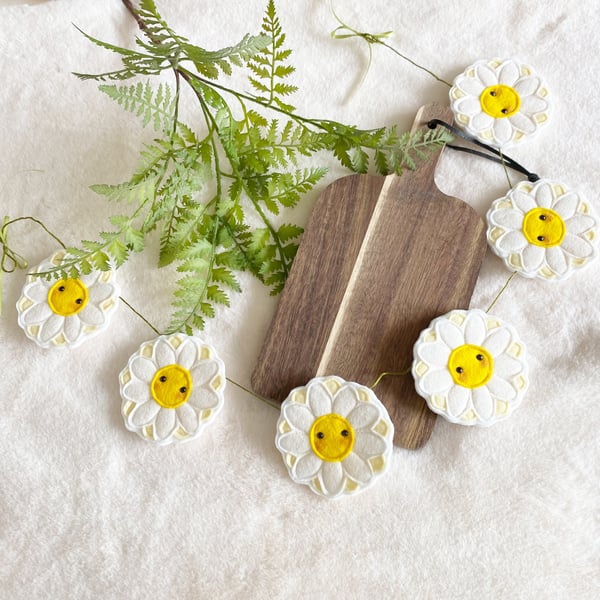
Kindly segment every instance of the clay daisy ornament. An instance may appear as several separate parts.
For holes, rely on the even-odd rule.
[[[114,271],[93,271],[88,274],[82,274],[77,278],[70,278],[58,280],[35,274],[45,273],[60,266],[67,259],[67,252],[58,251],[35,267],[27,277],[25,286],[17,303],[18,322],[28,337],[43,348],[55,347],[60,348],[75,347],[100,332],[108,326],[110,317],[118,305],[119,292]]]
[[[370,388],[333,376],[312,379],[306,386],[295,388],[282,404],[275,442],[277,448],[281,453],[290,476],[297,483],[308,485],[313,492],[328,498],[335,498],[365,489],[387,470],[393,450],[393,425],[385,408]]]
[[[526,277],[536,277],[549,280],[564,280],[597,256],[598,220],[591,207],[577,192],[570,190],[563,184],[544,179],[535,183],[521,182],[514,187],[503,197],[494,201],[487,215],[487,236],[490,247],[505,263],[507,267]]]
[[[470,66],[461,74],[456,77],[450,91],[450,102],[456,123],[480,141],[502,148],[518,142],[532,135],[548,120],[548,91],[546,86],[532,68],[512,59],[494,59],[479,61]]]
[[[527,369],[524,346],[513,327],[478,309],[468,310],[455,310],[432,321],[427,329],[422,331],[414,347],[413,375],[417,392],[425,398],[430,409],[455,424],[488,426],[509,416],[520,403],[528,386]]]
[[[127,429],[136,433],[145,439],[161,445],[191,440],[197,437],[208,423],[212,421],[223,406],[226,381],[224,364],[213,347],[194,336],[178,334],[170,336],[160,336],[154,340],[145,343],[130,357],[127,367],[119,374],[122,402],[121,412]]]

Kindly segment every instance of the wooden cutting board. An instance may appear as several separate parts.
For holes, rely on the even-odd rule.
[[[305,384],[314,376],[335,375],[370,386],[383,371],[404,371],[411,365],[413,346],[420,332],[435,317],[452,309],[468,307],[486,249],[485,225],[475,211],[463,201],[442,194],[433,181],[438,157],[435,153],[425,164],[400,176],[351,175],[333,182],[317,200],[252,376],[252,386],[257,394],[282,402],[293,388]],[[408,375],[385,377],[374,390],[387,408],[395,427],[394,443],[405,448],[418,449],[429,439],[437,417],[415,391],[412,376]],[[434,104],[423,107],[417,115],[413,130],[435,117],[450,122],[452,118],[449,108]]]

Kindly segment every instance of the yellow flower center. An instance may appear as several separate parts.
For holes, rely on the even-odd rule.
[[[451,353],[448,362],[448,368],[455,383],[464,387],[473,389],[484,385],[491,379],[493,372],[493,359],[489,352],[484,348],[479,346],[469,344],[465,344],[454,349]]]
[[[314,421],[309,433],[309,438],[311,446],[315,454],[324,461],[333,462],[338,462],[344,460],[352,451],[354,444],[354,430],[348,421],[343,417],[337,414],[332,413],[321,416]]]
[[[58,280],[49,290],[47,299],[50,307],[54,313],[66,317],[76,314],[84,308],[88,301],[88,288],[78,279],[70,279]]]
[[[172,364],[158,370],[155,374],[151,383],[151,392],[153,397],[160,406],[170,409],[174,409],[184,404],[189,398],[192,388],[192,379],[188,370],[177,364]]]
[[[523,232],[528,242],[534,245],[545,247],[550,247],[560,245],[565,237],[566,231],[566,226],[560,215],[551,209],[539,208],[535,208],[526,213],[523,223]]]
[[[482,93],[480,97],[480,101],[483,111],[494,118],[501,118],[508,117],[518,112],[521,104],[521,100],[519,94],[513,87],[500,84],[487,87]]]

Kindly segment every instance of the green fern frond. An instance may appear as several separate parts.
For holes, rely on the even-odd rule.
[[[253,74],[249,78],[249,82],[259,94],[259,98],[269,104],[273,104],[284,111],[292,113],[295,108],[282,99],[297,91],[297,87],[284,81],[296,70],[293,66],[285,63],[291,54],[291,50],[283,47],[286,39],[276,12],[274,1],[269,0],[262,24],[262,32],[268,43],[248,61],[248,66]]]
[[[160,83],[156,92],[147,80],[144,85],[140,82],[133,86],[100,85],[99,90],[106,94],[124,108],[142,118],[144,127],[151,122],[156,132],[160,130],[167,132],[172,128],[175,108],[175,99],[168,85]]]
[[[139,165],[127,182],[114,185],[96,185],[91,188],[108,200],[121,203],[131,213],[114,215],[110,220],[114,231],[100,233],[97,241],[83,241],[79,249],[70,249],[69,259],[54,272],[42,276],[70,276],[122,265],[132,253],[142,251],[152,230],[160,232],[159,267],[170,265],[180,276],[174,292],[173,313],[168,331],[194,332],[230,304],[230,294],[240,292],[239,272],[248,271],[277,294],[283,289],[298,248],[303,229],[293,223],[273,224],[271,215],[282,215],[320,182],[328,170],[321,166],[301,168],[303,160],[325,150],[351,171],[365,173],[373,170],[385,174],[414,168],[434,150],[451,139],[443,129],[399,135],[395,126],[365,130],[333,121],[306,118],[295,114],[287,98],[297,90],[290,82],[295,69],[289,62],[292,50],[285,47],[285,36],[272,0],[268,1],[259,36],[246,34],[238,44],[209,52],[175,33],[160,15],[153,0],[141,0],[136,13],[144,38],[136,39],[136,51],[120,48],[83,34],[93,43],[120,56],[122,69],[96,75],[79,75],[82,79],[121,80],[140,75],[155,75],[167,69],[175,71],[175,92],[162,81],[155,90],[148,81],[127,85],[101,85],[99,89],[158,132],[158,136],[142,148]],[[204,129],[193,129],[178,120],[180,85],[189,84],[199,103],[205,125]],[[240,66],[248,68],[253,96],[212,81]],[[232,96],[241,110],[241,117],[227,102]]]

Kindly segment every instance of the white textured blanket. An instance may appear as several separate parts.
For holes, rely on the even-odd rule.
[[[229,384],[224,409],[198,440],[175,447],[155,447],[126,430],[121,419],[118,374],[141,343],[154,335],[139,318],[122,305],[106,333],[72,351],[41,350],[18,327],[15,305],[25,278],[23,271],[4,276],[0,325],[0,593],[1,599],[273,598],[590,599],[600,596],[599,432],[600,428],[600,263],[561,283],[515,278],[494,311],[518,330],[529,350],[531,385],[523,404],[510,419],[488,429],[464,428],[439,419],[428,446],[416,452],[395,448],[389,473],[361,495],[328,502],[291,481],[273,441],[279,412]],[[70,72],[96,72],[118,67],[117,58],[88,42],[74,26],[117,45],[132,46],[137,26],[118,0],[54,0],[25,6],[0,1],[0,209],[0,216],[34,215],[69,244],[96,237],[118,210],[88,189],[91,184],[127,180],[138,161],[138,149],[154,135],[89,82],[78,81]],[[480,58],[517,57],[544,75],[551,93],[551,122],[533,139],[508,152],[533,171],[575,187],[600,211],[598,153],[600,47],[598,5],[592,0],[535,3],[449,0],[415,2],[338,0],[335,11],[358,31],[395,31],[389,43],[449,81]],[[278,1],[278,13],[294,55],[297,112],[369,127],[395,124],[408,129],[419,106],[432,101],[447,102],[448,88],[380,46],[373,49],[373,62],[362,86],[357,87],[368,61],[367,47],[358,40],[332,40],[329,34],[337,25],[326,0]],[[242,277],[243,291],[201,334],[218,349],[231,378],[247,386],[277,301],[255,279]],[[246,33],[259,31],[265,1],[156,0],[173,29],[208,49],[234,44]],[[507,189],[503,169],[483,159],[447,151],[436,174],[440,189],[471,204],[481,215]],[[167,326],[175,272],[155,270],[158,242],[119,271],[123,296],[159,328]],[[32,223],[24,221],[9,231],[9,241],[35,265],[54,250],[52,239]],[[507,279],[505,266],[488,252],[471,304],[484,309]],[[345,172],[325,156],[332,168],[325,183],[285,218],[305,224],[311,204],[326,184]]]

